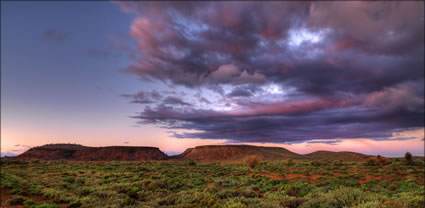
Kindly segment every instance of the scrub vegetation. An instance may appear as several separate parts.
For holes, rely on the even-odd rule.
[[[43,161],[37,160],[29,161],[1,159],[1,175],[2,207],[52,208],[57,207],[108,207],[112,208],[133,207],[222,207],[233,208],[266,207],[335,208],[343,207],[360,208],[424,208],[424,161],[408,157],[383,162],[379,159],[353,162],[341,161],[309,160],[297,160],[261,161],[257,158],[250,158],[245,161],[210,162],[175,160],[148,162],[83,162],[61,161]]]

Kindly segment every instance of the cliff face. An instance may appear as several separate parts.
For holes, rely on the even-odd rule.
[[[38,147],[32,148],[17,157],[19,159],[33,159],[54,160],[58,160],[62,159],[67,160],[96,161],[100,161],[123,160],[127,161],[148,160],[165,160],[169,157],[155,147],[133,147],[121,146],[99,147],[88,147],[79,145],[65,144],[57,144],[55,145],[46,145]]]
[[[292,158],[293,159],[300,159],[304,157],[304,156],[291,152],[283,148],[275,147],[265,147],[245,145],[209,145],[205,146],[198,146],[194,148],[190,148],[181,154],[175,157],[179,159],[204,160],[238,160],[242,159],[247,156],[252,155],[256,155],[260,157],[265,160],[276,160]]]

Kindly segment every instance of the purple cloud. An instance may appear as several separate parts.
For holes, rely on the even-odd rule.
[[[125,95],[134,102],[148,104],[141,113],[133,117],[144,123],[155,124],[164,128],[196,130],[196,133],[174,133],[175,137],[184,138],[227,139],[242,142],[292,142],[333,139],[356,138],[388,139],[396,129],[424,127],[424,19],[423,2],[203,2],[124,2],[118,3],[122,10],[137,15],[128,33],[135,42],[135,51],[139,56],[125,71],[145,80],[157,80],[188,92],[183,97],[170,96],[153,99],[151,95]]]

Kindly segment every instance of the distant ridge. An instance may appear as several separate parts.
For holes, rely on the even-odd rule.
[[[165,160],[169,157],[163,153],[156,147],[148,147],[126,146],[119,146],[97,147],[89,147],[80,145],[72,144],[51,144],[32,148],[17,157],[17,159],[33,159],[54,160],[58,160],[62,159],[67,160],[96,161],[101,161],[124,160],[128,161],[143,160]]]
[[[340,152],[325,151],[321,150],[322,151],[317,151],[304,155],[311,159],[333,160],[355,161],[364,160],[365,160],[371,157],[372,156],[362,154],[360,153],[344,151]]]
[[[264,160],[305,159],[333,160],[354,161],[359,161],[371,158],[371,156],[353,152],[344,152],[318,151],[303,155],[292,152],[284,148],[278,147],[270,147],[246,145],[212,145],[198,146],[186,149],[183,153],[172,156],[168,156],[156,147],[130,146],[118,146],[96,147],[90,147],[77,144],[50,144],[32,148],[13,158],[27,160],[33,159],[52,160],[64,160],[87,161],[135,161],[158,160],[184,160],[188,159],[192,160],[211,161],[231,161],[242,160],[247,156],[252,155],[256,155]]]
[[[301,159],[305,157],[295,153],[288,150],[284,148],[278,147],[265,147],[261,146],[241,145],[208,145],[204,146],[198,146],[194,148],[189,148],[181,154],[175,157],[179,159],[204,160],[238,160],[242,159],[247,156],[252,155],[257,155],[265,160],[295,159]]]

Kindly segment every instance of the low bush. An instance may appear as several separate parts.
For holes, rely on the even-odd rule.
[[[85,196],[89,195],[92,191],[91,189],[85,187],[83,188],[82,188],[80,192],[80,196]]]
[[[341,187],[341,188],[325,193],[317,192],[319,193],[312,193],[306,196],[307,201],[303,204],[303,208],[335,207],[349,207],[365,202],[373,200],[373,194],[365,192],[360,189],[354,188]]]
[[[245,165],[246,165],[252,169],[254,168],[261,163],[261,158],[259,156],[255,155],[250,155],[252,156],[248,156],[244,158],[244,161]]]
[[[281,163],[281,165],[290,167],[296,165],[296,162],[294,160],[290,159],[285,159],[287,160],[283,160]]]
[[[196,162],[192,160],[185,160],[185,164],[191,166],[195,166],[196,164]]]
[[[70,183],[74,183],[75,179],[73,176],[65,176],[64,179],[65,182]]]
[[[297,208],[301,206],[306,200],[307,199],[301,198],[292,198],[294,199],[282,200],[280,204],[282,207],[293,208]]]
[[[325,165],[325,163],[323,161],[319,160],[314,160],[310,162],[310,165],[318,167],[319,166]]]
[[[33,200],[29,199],[27,201],[26,199],[23,203],[23,205],[27,206],[25,207],[30,207],[30,206],[38,204]]]
[[[332,166],[339,166],[337,167],[342,166],[344,165],[344,164],[342,160],[336,160],[332,162]]]
[[[22,205],[25,201],[26,199],[24,197],[20,196],[16,196],[12,198],[7,201],[7,204],[10,205]]]
[[[375,161],[376,160],[370,159],[369,159],[363,163],[365,164],[363,165],[370,166],[376,166],[377,165]]]
[[[80,185],[85,184],[85,178],[77,178],[75,181],[75,183],[80,184]]]
[[[59,206],[52,204],[45,203],[40,205],[31,206],[31,208],[60,208]]]
[[[409,166],[410,165],[414,164],[412,157],[412,154],[410,152],[406,152],[404,157],[405,157],[406,162]]]

